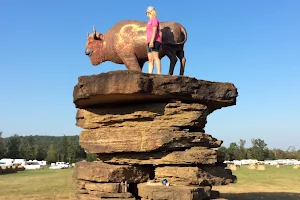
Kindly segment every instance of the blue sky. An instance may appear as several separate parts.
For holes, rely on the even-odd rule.
[[[300,84],[300,1],[257,0],[247,1],[234,0],[220,1],[203,1],[187,0],[180,4],[169,0],[143,1],[139,0],[123,1],[46,1],[21,1],[11,0],[2,2],[0,6],[0,89],[1,93],[0,114],[0,127],[5,137],[15,134],[24,135],[78,135],[82,129],[75,126],[76,109],[73,103],[72,88],[76,85],[78,76],[96,74],[113,70],[125,69],[125,66],[108,62],[93,67],[84,52],[87,32],[91,32],[94,24],[98,31],[104,33],[117,22],[126,19],[147,20],[145,12],[147,6],[152,5],[156,7],[160,21],[177,21],[183,24],[188,32],[188,40],[185,47],[187,62],[185,75],[211,81],[233,82],[238,89],[239,95],[236,106],[228,107],[216,111],[208,117],[206,132],[223,141],[226,147],[230,142],[246,139],[249,146],[251,138],[261,138],[271,147],[286,148],[291,145],[300,148],[299,114]],[[168,72],[169,62],[168,58],[162,58],[163,74]],[[179,74],[179,62],[176,66],[175,73]],[[147,73],[147,63],[142,71]]]

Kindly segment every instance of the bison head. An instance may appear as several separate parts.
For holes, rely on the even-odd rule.
[[[93,28],[93,33],[89,34],[88,32],[87,35],[87,40],[85,52],[86,55],[89,56],[91,62],[94,66],[99,64],[104,61],[104,48],[103,50],[104,42],[104,35],[96,32],[96,28],[94,26]]]

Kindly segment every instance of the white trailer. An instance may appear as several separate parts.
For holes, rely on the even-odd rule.
[[[0,161],[0,165],[3,166],[12,166],[13,164],[13,159],[9,158],[2,158]]]

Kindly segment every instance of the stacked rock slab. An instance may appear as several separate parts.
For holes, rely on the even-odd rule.
[[[221,147],[223,141],[215,138],[204,130],[207,120],[207,116],[214,111],[223,107],[236,105],[237,89],[232,83],[214,82],[202,80],[184,76],[174,76],[150,74],[120,70],[88,76],[80,76],[74,90],[73,96],[75,105],[78,109],[76,117],[76,125],[83,129],[79,137],[79,142],[82,148],[88,153],[97,154],[98,161],[92,162],[77,162],[74,175],[78,187],[77,195],[78,199],[147,199],[160,200],[164,199],[175,200],[196,200],[218,198],[219,192],[211,190],[213,185],[223,185],[234,183],[237,179],[223,163],[225,157],[214,148]],[[161,184],[164,178],[171,184],[168,186]]]

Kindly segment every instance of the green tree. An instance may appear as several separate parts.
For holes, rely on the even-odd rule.
[[[76,145],[74,141],[72,141],[71,137],[68,137],[68,141],[67,154],[68,155],[67,162],[72,163],[76,162]]]
[[[234,142],[230,143],[230,144],[227,150],[229,158],[229,160],[236,160],[238,157],[238,145]]]
[[[251,150],[251,148],[246,148],[246,159],[250,159],[253,158]]]
[[[14,159],[19,158],[20,158],[20,153],[19,149],[20,143],[20,137],[16,134],[12,136],[8,139],[7,150],[6,157]]]
[[[299,160],[300,160],[300,148],[296,153],[296,159]]]
[[[245,146],[246,142],[246,140],[244,140],[240,139],[239,144],[239,146],[237,148],[237,159],[240,160],[245,159],[247,158],[247,154]]]
[[[287,155],[285,156],[289,159],[297,159],[297,152],[295,147],[293,146],[289,146],[286,152]]]
[[[78,144],[76,144],[76,162],[82,160],[86,158],[86,153],[82,147]]]
[[[277,159],[283,159],[287,158],[287,153],[284,151],[280,149],[273,149],[272,151]]]
[[[266,155],[265,156],[265,160],[276,160],[277,159],[273,150],[268,150]]]
[[[50,163],[57,162],[58,160],[58,154],[56,150],[55,149],[53,144],[51,144],[47,153],[46,160],[49,164]]]
[[[90,162],[95,161],[96,161],[97,157],[97,154],[88,154],[90,153],[86,154],[86,161]]]
[[[269,151],[268,152],[267,144],[263,141],[265,140],[259,139],[252,139],[251,141],[252,145],[253,146],[249,149],[251,154],[251,159],[256,159],[260,161],[266,160],[264,159],[269,155],[267,155]]]
[[[2,137],[3,132],[1,130],[0,132],[0,159],[4,157],[5,153],[4,139]]]
[[[69,143],[67,138],[64,134],[63,138],[62,136],[59,144],[59,152],[58,150],[59,156],[59,161],[64,162],[68,162],[69,155],[68,157],[68,155]]]
[[[34,137],[32,136],[27,136],[22,139],[19,149],[20,149],[20,155],[21,157],[26,159],[27,160],[32,160],[36,159],[36,152],[35,147],[36,143]]]
[[[40,144],[36,144],[35,149],[35,156],[37,160],[45,160],[45,159],[47,156],[47,152],[45,148]]]
[[[229,160],[229,156],[227,148],[223,146],[222,146],[218,148],[218,151],[220,155],[224,156],[225,161],[226,160]]]

